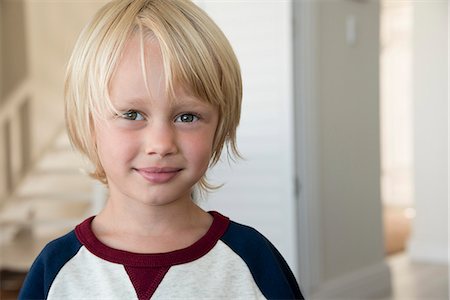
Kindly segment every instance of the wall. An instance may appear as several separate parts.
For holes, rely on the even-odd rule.
[[[196,1],[218,24],[232,44],[241,66],[243,81],[243,97],[241,121],[238,130],[237,142],[244,159],[229,163],[225,153],[219,163],[208,175],[212,182],[226,184],[216,192],[211,193],[202,207],[220,211],[234,220],[254,227],[270,239],[283,255],[293,270],[297,275],[296,219],[296,200],[294,194],[293,112],[292,81],[292,26],[291,22],[292,10],[291,1],[217,1]]]
[[[26,144],[24,137],[26,136],[27,128],[25,128],[29,119],[25,117],[26,109],[26,94],[21,92],[24,88],[28,74],[28,59],[26,54],[27,42],[26,44],[25,16],[24,1],[1,1],[0,4],[0,207],[4,198],[11,193],[15,179],[19,177],[28,161],[27,152],[21,151],[21,144]]]
[[[415,192],[416,217],[413,223],[413,230],[409,250],[412,259],[433,262],[448,263],[448,205],[447,201],[448,189],[447,183],[448,151],[448,75],[447,71],[448,63],[448,18],[447,1],[433,1],[421,2],[415,1],[414,6],[414,35],[413,42],[414,48],[413,59],[414,79],[413,77],[414,119],[415,135],[414,140]]]
[[[26,78],[28,69],[26,52],[27,46],[26,38],[24,1],[1,1],[0,20],[0,36],[1,40],[0,63],[0,104],[3,104],[8,94],[9,94]]]
[[[329,279],[343,272],[357,269],[361,265],[375,263],[383,259],[381,224],[379,137],[378,48],[378,8],[376,2],[372,1],[360,3],[332,1],[322,3],[320,10],[321,29],[320,44],[319,82],[320,88],[319,96],[321,167],[321,184],[323,212],[326,216],[323,232],[326,241],[324,245],[325,259],[324,279]],[[345,18],[352,15],[356,17],[358,39],[353,47],[345,42]],[[353,246],[357,251],[348,251]]]
[[[301,205],[300,215],[309,221],[302,221],[310,228],[307,233],[300,236],[300,244],[307,244],[309,261],[300,254],[300,265],[309,263],[310,285],[308,289],[317,299],[361,299],[388,294],[390,287],[390,272],[384,260],[381,215],[380,183],[379,98],[379,3],[375,1],[342,1],[300,1],[296,7],[296,38],[300,39],[296,44],[297,65],[296,70],[297,102],[307,102],[297,105],[298,117],[297,131],[303,144],[298,144],[297,151],[301,151],[298,164],[299,173],[303,175]],[[299,89],[310,89],[307,93]]]

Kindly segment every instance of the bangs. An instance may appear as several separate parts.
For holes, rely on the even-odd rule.
[[[220,69],[221,69],[215,52],[205,39],[205,32],[201,32],[201,27],[197,24],[193,25],[192,15],[187,15],[178,9],[174,9],[173,4],[166,6],[162,5],[149,7],[142,11],[138,16],[136,28],[140,31],[142,48],[143,46],[145,40],[155,38],[159,44],[163,60],[165,79],[166,92],[169,99],[175,99],[175,92],[177,88],[181,88],[189,94],[201,100],[220,107],[224,105],[225,99],[221,84],[222,75]],[[144,68],[143,72],[145,73],[145,64]],[[142,53],[146,50],[142,49]]]

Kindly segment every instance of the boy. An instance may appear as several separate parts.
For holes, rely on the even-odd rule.
[[[31,268],[20,294],[20,299],[142,299],[205,298],[252,299],[296,299],[303,298],[294,277],[284,260],[272,244],[254,229],[236,223],[216,212],[205,212],[191,200],[194,185],[206,191],[215,188],[206,181],[205,170],[217,162],[225,144],[237,157],[236,130],[240,115],[242,88],[239,66],[231,47],[221,31],[205,13],[189,1],[157,0],[118,0],[105,5],[80,35],[68,66],[65,91],[67,127],[72,143],[91,160],[95,168],[91,175],[106,184],[109,191],[107,203],[99,214],[86,220],[65,236],[48,244]]]

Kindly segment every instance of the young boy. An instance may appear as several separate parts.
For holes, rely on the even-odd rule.
[[[118,0],[105,5],[80,35],[69,63],[65,90],[67,126],[72,143],[90,159],[95,167],[92,176],[106,184],[109,191],[107,203],[99,214],[84,221],[68,234],[48,244],[33,264],[22,288],[19,299],[171,299],[178,298],[213,299],[217,298],[236,299],[302,299],[297,282],[285,261],[272,244],[254,229],[231,221],[217,212],[205,212],[191,200],[194,185],[204,190],[215,188],[205,180],[206,169],[217,162],[225,144],[236,156],[236,130],[240,115],[242,88],[239,66],[231,47],[221,31],[203,11],[189,1],[173,0]]]

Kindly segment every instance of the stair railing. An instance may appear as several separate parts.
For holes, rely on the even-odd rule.
[[[4,204],[3,200],[11,196],[15,188],[20,181],[27,173],[31,167],[32,157],[32,148],[31,125],[30,119],[31,117],[31,90],[29,80],[24,80],[17,88],[4,99],[3,104],[0,108],[0,173],[0,205]]]

